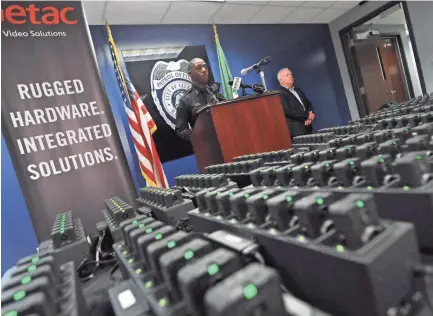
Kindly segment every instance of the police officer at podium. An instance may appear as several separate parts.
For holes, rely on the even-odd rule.
[[[175,131],[180,137],[186,140],[190,140],[190,137],[197,118],[198,117],[197,112],[202,108],[208,104],[213,104],[226,99],[218,93],[219,87],[217,84],[208,87],[209,75],[208,66],[205,61],[199,58],[193,58],[188,65],[188,74],[191,76],[192,86],[180,100],[177,108],[176,119],[176,126]]]

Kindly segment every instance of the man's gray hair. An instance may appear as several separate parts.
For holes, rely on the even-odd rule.
[[[280,80],[281,73],[284,71],[289,70],[286,66],[285,68],[280,69],[277,74],[277,79]]]

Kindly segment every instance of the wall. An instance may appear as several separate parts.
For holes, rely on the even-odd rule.
[[[294,73],[297,86],[302,88],[313,103],[316,116],[315,129],[344,124],[351,118],[347,105],[328,28],[326,25],[220,25],[218,29],[220,40],[234,76],[240,76],[240,70],[255,63],[266,56],[272,56],[273,62],[265,67],[266,81],[269,89],[278,89],[276,74],[283,67],[290,67]],[[161,25],[155,26],[148,25],[144,26],[110,26],[118,49],[148,48],[196,45],[205,45],[216,82],[220,80],[213,33],[211,25]],[[133,154],[127,159],[136,160],[125,116],[123,112],[121,97],[117,87],[107,43],[107,34],[104,26],[91,26],[90,28],[98,62],[112,108],[117,122],[122,122],[123,127],[119,128],[127,154]],[[175,176],[191,171],[198,172],[195,158],[191,156],[164,164],[168,179],[171,184]],[[261,81],[258,75],[253,72],[242,79],[244,83],[257,83]],[[144,186],[142,179],[134,164],[130,164],[137,185]]]
[[[433,42],[431,39],[431,31],[433,28],[433,19],[432,15],[433,9],[433,2],[411,1],[406,2],[410,19],[412,23],[412,31],[415,38],[415,43],[411,43],[412,46],[416,46],[421,63],[421,69],[417,70],[422,73],[425,79],[428,92],[433,91]],[[358,119],[359,115],[347,66],[339,33],[342,29],[362,18],[386,4],[388,2],[382,1],[369,1],[360,6],[355,7],[330,23],[329,27],[340,72],[350,112],[352,119]]]
[[[409,1],[406,3],[412,26],[413,34],[415,38],[416,45],[427,92],[429,93],[433,92],[433,41],[432,37],[433,23],[433,1]]]

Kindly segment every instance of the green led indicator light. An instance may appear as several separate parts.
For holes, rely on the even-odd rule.
[[[134,259],[132,258],[128,260],[129,265],[130,264],[134,263]]]
[[[317,204],[320,205],[324,204],[324,199],[322,198],[317,198],[316,201]]]
[[[159,306],[164,307],[168,304],[166,303],[168,303],[166,298],[161,298],[159,301]]]
[[[153,286],[153,282],[149,280],[149,282],[148,280],[145,284],[146,288],[151,288]]]
[[[379,161],[380,163],[384,163],[386,161],[382,158],[380,158]]]
[[[340,252],[344,252],[345,250],[344,246],[342,245],[337,245],[336,248],[337,251]]]
[[[147,228],[145,232],[148,234],[152,232],[154,230],[151,228]]]
[[[250,195],[248,193],[243,196],[246,198],[248,198]]]
[[[422,160],[423,158],[423,156],[419,155],[416,156],[417,160]]]
[[[248,284],[244,287],[244,291],[243,291],[245,299],[250,300],[257,296],[258,292],[256,285],[252,284]]]
[[[403,189],[404,191],[408,191],[409,190],[409,186],[404,186]]]
[[[143,223],[138,226],[140,228],[144,228],[145,227],[145,223],[144,225]]]
[[[184,258],[187,260],[189,260],[193,258],[194,256],[194,252],[191,250],[189,250],[184,253]]]
[[[38,257],[33,257],[31,261],[34,265],[35,264],[39,262],[40,258]]]
[[[142,273],[142,269],[140,268],[139,268],[135,270],[136,274],[141,274]]]
[[[218,264],[212,264],[208,267],[208,271],[207,269],[209,275],[212,275],[210,276],[214,275],[219,272],[219,268]]]
[[[13,294],[13,298],[15,301],[19,301],[23,299],[26,295],[26,292],[22,290],[19,291]]]
[[[337,186],[339,187],[336,189],[341,190],[344,188],[342,186]]]
[[[126,249],[124,252],[123,250],[123,255],[127,255],[128,253],[128,251]]]
[[[331,166],[327,163],[326,165],[325,163],[325,167],[327,167]]]
[[[233,196],[234,194],[235,193],[231,192],[230,191],[229,196]]]
[[[163,235],[160,233],[159,233],[155,235],[155,240],[159,240],[163,238]]]
[[[350,160],[352,161],[349,161],[350,166],[351,165],[354,165],[354,161]]]
[[[9,311],[2,315],[5,316],[18,316],[18,313],[16,311],[12,310],[13,311]]]
[[[363,201],[359,200],[356,201],[356,206],[359,208],[363,208],[364,206],[365,205]]]
[[[133,219],[132,224],[137,224],[139,222],[136,220],[134,220]]]
[[[299,241],[304,242],[305,241],[305,237],[303,235],[299,235],[297,238]]]
[[[173,241],[168,242],[167,247],[167,248],[171,249],[175,247],[176,246],[176,242],[172,240]]]
[[[36,270],[36,265],[32,265],[28,268],[28,272],[32,272]]]
[[[264,196],[263,194],[263,199],[265,200],[269,198],[269,196],[265,194]]]
[[[30,276],[26,276],[21,279],[21,284],[24,285],[29,284],[31,282],[32,278]]]
[[[308,165],[304,165],[304,168],[307,169],[308,169]]]
[[[368,190],[372,190],[372,186],[368,186],[367,188]]]
[[[286,199],[286,201],[290,203],[291,202],[293,201],[293,198],[290,196],[289,195]]]

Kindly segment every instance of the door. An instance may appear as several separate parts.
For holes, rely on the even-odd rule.
[[[406,79],[399,48],[398,42],[396,37],[391,37],[389,38],[382,38],[381,41],[380,51],[381,53],[384,66],[384,71],[390,83],[390,92],[391,101],[395,101],[400,103],[410,98],[408,97],[406,86]]]
[[[350,51],[353,56],[354,67],[357,77],[356,81],[364,103],[367,113],[377,112],[383,105],[393,101],[398,102],[402,102],[408,99],[407,87],[398,44],[396,38],[384,38],[377,34],[367,36],[363,39],[351,40],[352,43]]]

